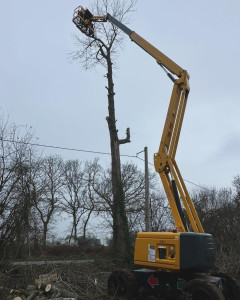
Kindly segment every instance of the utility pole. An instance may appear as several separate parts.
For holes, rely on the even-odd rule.
[[[145,231],[148,232],[150,231],[150,213],[149,196],[149,180],[148,163],[148,148],[146,147],[144,148],[145,164]]]

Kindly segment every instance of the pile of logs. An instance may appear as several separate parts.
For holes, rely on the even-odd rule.
[[[70,291],[67,289],[62,287],[62,284],[57,275],[58,274],[46,274],[48,275],[43,275],[39,276],[39,278],[35,280],[35,284],[34,285],[30,285],[25,289],[20,289],[16,290],[12,289],[10,292],[10,295],[5,299],[8,300],[46,300],[50,299],[55,300],[77,300],[77,296],[74,292]]]

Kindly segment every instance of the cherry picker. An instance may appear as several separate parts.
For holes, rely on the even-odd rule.
[[[186,106],[190,89],[188,72],[135,32],[130,29],[108,13],[102,16],[95,16],[88,10],[80,6],[74,10],[73,22],[80,31],[93,39],[95,32],[94,26],[95,22],[110,22],[128,35],[130,39],[154,58],[173,83],[173,88],[158,152],[154,154],[154,164],[156,172],[159,173],[175,222],[176,228],[170,232],[139,232],[135,241],[134,262],[139,268],[131,272],[120,270],[113,271],[108,280],[108,291],[111,296],[118,295],[125,296],[129,299],[138,299],[141,295],[150,294],[162,297],[170,296],[174,299],[194,299],[209,300],[240,299],[240,291],[238,286],[232,278],[226,275],[210,275],[209,271],[213,268],[215,259],[213,238],[211,234],[205,233],[202,225],[184,182],[176,162],[175,157]]]

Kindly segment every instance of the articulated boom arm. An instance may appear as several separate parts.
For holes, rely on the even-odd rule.
[[[191,200],[176,162],[175,157],[180,134],[185,110],[188,96],[190,90],[189,83],[189,77],[188,73],[160,51],[136,33],[117,20],[109,14],[102,16],[93,16],[89,10],[78,7],[74,12],[73,21],[80,31],[89,36],[94,38],[94,22],[104,22],[109,21],[127,34],[130,38],[134,42],[154,58],[157,62],[164,70],[168,76],[174,83],[165,123],[158,152],[154,154],[154,161],[155,169],[160,175],[173,215],[178,231],[181,232],[190,231],[190,224],[193,231],[203,233],[204,231],[194,206]],[[185,208],[186,214],[182,210],[182,203]],[[189,223],[185,219],[187,213]],[[177,78],[175,80],[174,74]]]

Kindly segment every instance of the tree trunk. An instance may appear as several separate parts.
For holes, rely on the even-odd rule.
[[[115,255],[122,258],[128,258],[130,254],[130,243],[128,226],[128,222],[125,209],[125,203],[124,194],[121,176],[120,153],[119,145],[120,143],[116,127],[115,111],[114,102],[114,87],[112,69],[112,64],[110,56],[110,50],[107,54],[107,58],[108,74],[107,72],[108,86],[107,88],[108,92],[108,106],[109,116],[105,119],[107,119],[110,137],[112,166],[112,181],[113,203],[113,244]],[[129,138],[126,142],[130,142]]]
[[[46,249],[47,236],[48,228],[48,223],[46,222],[43,223],[43,228],[42,241],[42,245],[44,249],[45,251]]]
[[[74,237],[74,245],[78,244],[77,243],[77,228],[78,224],[77,220],[76,211],[74,208],[73,217],[73,229],[74,235],[73,233]]]
[[[86,235],[87,225],[89,221],[91,215],[94,209],[94,204],[90,209],[88,213],[87,218],[84,222],[83,233],[83,240],[87,239],[86,238]]]

